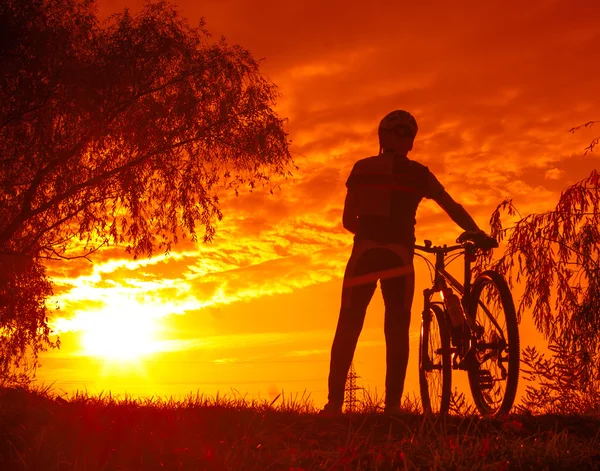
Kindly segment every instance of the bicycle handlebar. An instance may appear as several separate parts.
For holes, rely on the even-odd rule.
[[[460,235],[457,241],[460,244],[449,246],[433,246],[431,240],[425,240],[425,246],[415,245],[414,248],[420,251],[433,254],[447,254],[454,251],[462,249],[466,249],[469,244],[472,248],[479,249],[490,249],[498,247],[498,241],[482,232],[471,232],[467,231]]]
[[[416,245],[413,247],[417,250],[428,253],[435,254],[441,253],[446,254],[460,249],[464,249],[464,244],[449,246],[432,246],[431,241],[425,240],[425,246]]]
[[[456,250],[463,249],[464,247],[462,244],[458,245],[454,245],[446,246],[448,245],[441,246],[431,245],[431,240],[426,240],[424,245],[415,245],[415,249],[422,252],[435,254],[442,253],[446,254],[447,253],[453,252]]]

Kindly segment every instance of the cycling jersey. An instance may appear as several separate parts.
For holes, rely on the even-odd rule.
[[[415,242],[416,210],[422,198],[436,199],[444,193],[444,188],[427,167],[402,155],[391,152],[385,152],[379,155],[357,161],[346,183],[349,192],[353,193],[357,204],[358,218],[358,226],[355,236],[355,241],[370,240],[380,243],[398,243],[412,247]]]

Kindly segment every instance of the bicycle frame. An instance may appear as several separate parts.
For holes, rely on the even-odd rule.
[[[468,315],[470,307],[472,273],[471,272],[471,264],[476,258],[476,249],[473,243],[467,243],[461,245],[445,246],[432,246],[431,241],[425,240],[425,246],[415,245],[415,249],[427,253],[434,254],[436,258],[434,266],[434,277],[432,286],[423,290],[424,302],[423,315],[429,312],[431,303],[441,305],[445,314],[447,325],[452,326],[443,302],[432,301],[433,295],[449,286],[456,291],[459,295],[463,309],[463,318],[468,327],[469,335],[465,338],[455,339],[454,329],[448,329],[454,347],[451,348],[453,355],[452,369],[467,369],[469,355],[475,343],[473,338],[477,330],[475,320]],[[459,250],[464,250],[464,283],[460,283],[446,268],[446,255]]]
[[[431,300],[433,295],[438,292],[449,286],[459,293],[464,312],[465,320],[471,329],[474,329],[473,321],[466,314],[469,308],[472,276],[471,271],[471,264],[475,257],[476,248],[471,244],[435,247],[431,246],[431,241],[425,240],[425,246],[415,245],[415,249],[428,253],[434,254],[436,257],[434,268],[435,273],[433,283],[431,288],[426,288],[423,292],[425,302],[424,309],[428,310],[430,303],[435,302]],[[464,283],[460,283],[457,279],[446,270],[446,256],[450,253],[458,250],[464,250]]]

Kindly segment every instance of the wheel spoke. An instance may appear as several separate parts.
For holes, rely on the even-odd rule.
[[[420,351],[421,359],[419,376],[423,408],[426,413],[446,413],[449,407],[451,374],[450,343],[449,334],[443,323],[443,312],[440,308],[434,307],[430,314],[424,318],[422,330]]]
[[[503,330],[501,326],[497,322],[495,317],[488,308],[482,301],[479,301],[478,305],[483,311],[486,315],[487,319],[492,323],[497,330],[498,333],[503,334]]]
[[[469,380],[474,399],[481,413],[485,415],[494,415],[509,411],[514,401],[518,379],[519,345],[518,330],[512,297],[504,279],[494,272],[486,272],[474,282],[473,294],[478,300],[470,314],[475,323],[479,328],[474,347],[474,360],[473,365],[469,370]],[[480,380],[484,371],[485,381]]]

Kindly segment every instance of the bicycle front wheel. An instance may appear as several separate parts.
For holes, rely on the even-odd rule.
[[[428,415],[435,414],[446,414],[449,409],[451,390],[452,371],[451,358],[450,335],[445,319],[443,309],[437,305],[431,304],[428,312],[423,315],[420,339],[419,358],[419,381],[421,397],[424,414]]]
[[[472,301],[469,307],[469,315],[475,322],[475,330],[472,334],[472,356],[468,371],[469,382],[474,401],[480,413],[487,417],[507,414],[512,407],[516,396],[519,374],[520,343],[517,318],[513,299],[505,279],[499,273],[490,270],[482,273],[475,281],[472,288]]]

